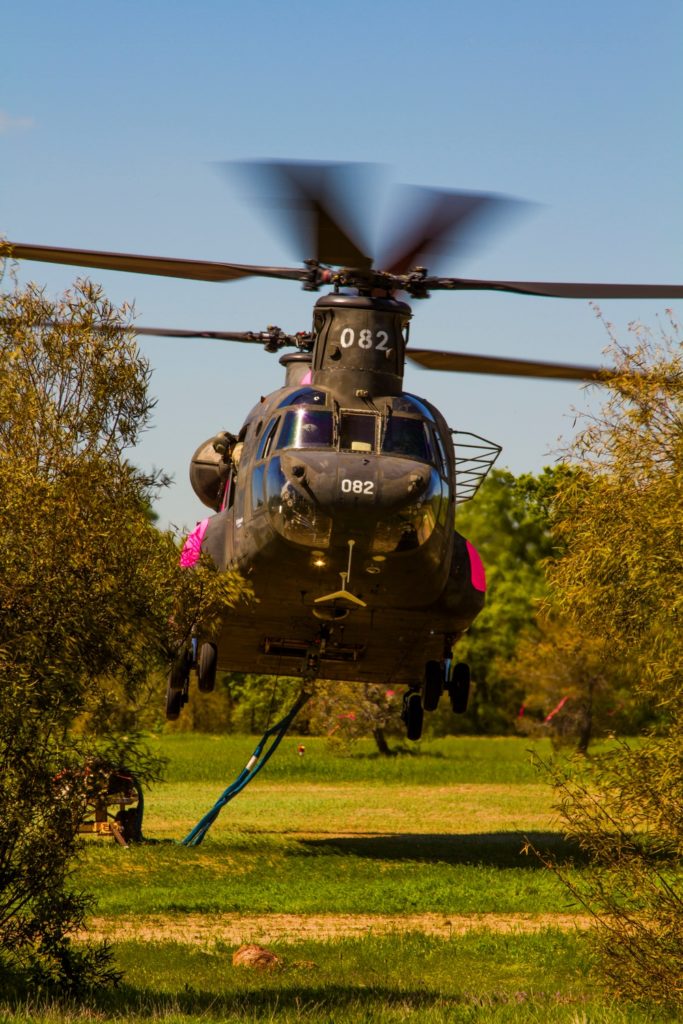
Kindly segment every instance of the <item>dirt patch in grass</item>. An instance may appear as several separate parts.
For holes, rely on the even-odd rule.
[[[210,945],[218,941],[230,944],[249,942],[295,942],[303,940],[325,940],[402,932],[418,932],[444,938],[474,930],[488,930],[500,933],[529,933],[551,928],[584,930],[592,925],[589,916],[561,914],[494,914],[448,915],[432,913],[409,915],[320,915],[266,914],[255,916],[228,914],[196,915],[153,915],[109,920],[97,917],[92,919],[87,933],[81,934],[78,938],[95,940],[161,942],[177,942],[196,945]]]

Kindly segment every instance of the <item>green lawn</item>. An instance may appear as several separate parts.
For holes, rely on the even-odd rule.
[[[566,857],[572,854],[557,831],[550,790],[538,777],[525,742],[516,740],[449,739],[425,744],[419,755],[379,758],[368,743],[347,757],[333,755],[323,740],[307,739],[304,758],[296,756],[296,741],[287,739],[261,774],[222,812],[201,848],[185,848],[171,841],[184,836],[249,757],[254,742],[249,738],[219,738],[173,735],[157,741],[162,753],[169,758],[168,782],[152,792],[147,801],[144,835],[161,842],[122,852],[114,845],[90,842],[79,879],[98,896],[99,914],[216,912],[261,913],[405,913],[427,911],[450,913],[554,912],[566,910],[566,896],[553,874],[545,870],[534,856],[521,853],[525,837]]]
[[[147,793],[144,830],[148,843],[125,850],[104,840],[87,840],[75,881],[98,898],[91,925],[96,936],[110,937],[124,981],[119,990],[94,999],[89,1007],[13,1008],[0,1020],[53,1022],[67,1020],[213,1021],[354,1022],[566,1022],[570,1024],[639,1024],[667,1019],[642,1008],[616,1008],[589,977],[590,955],[584,934],[557,916],[577,913],[556,877],[522,849],[525,835],[576,873],[586,869],[577,853],[563,840],[552,808],[553,796],[532,764],[529,742],[517,739],[450,739],[423,743],[416,752],[385,759],[375,755],[370,744],[357,746],[348,757],[332,753],[323,740],[305,739],[305,757],[296,756],[297,739],[287,739],[260,776],[224,810],[202,846],[188,849],[178,843],[248,760],[255,741],[244,737],[207,737],[173,734],[151,741],[169,760],[167,781]],[[283,959],[283,967],[269,974],[233,967],[231,957],[238,942],[227,941],[224,923],[240,928],[242,941],[257,941],[277,915],[289,915],[289,932],[266,943]],[[431,934],[419,916],[430,914],[443,925]],[[321,922],[342,922],[339,934],[316,930]],[[407,929],[383,935],[381,924],[390,914],[394,926]],[[363,921],[353,934],[343,934],[343,926]],[[522,930],[530,915],[541,930]],[[501,931],[505,914],[516,930]]]
[[[487,738],[471,737],[451,737],[412,744],[392,742],[401,751],[394,757],[380,756],[372,740],[359,741],[346,753],[337,753],[325,739],[286,737],[261,776],[271,781],[299,782],[303,779],[312,782],[377,782],[402,785],[408,784],[433,786],[443,783],[521,783],[538,781],[532,755],[536,753],[545,759],[551,756],[551,744],[514,737]],[[185,733],[169,733],[149,740],[153,749],[168,758],[168,782],[229,781],[248,759],[255,745],[255,738],[245,736],[209,736]],[[305,756],[296,756],[299,742],[305,745]]]

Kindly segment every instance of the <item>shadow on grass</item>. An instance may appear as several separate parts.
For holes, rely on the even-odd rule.
[[[527,839],[544,859],[549,857],[561,863],[586,864],[588,859],[578,845],[556,832],[493,832],[468,834],[373,834],[300,840],[301,845],[313,851],[334,853],[386,860],[403,860],[441,862],[450,864],[487,865],[496,867],[537,869],[544,866],[533,851],[523,852]]]
[[[418,760],[425,762],[434,761],[452,761],[452,757],[440,751],[425,751],[418,749],[413,749],[399,744],[390,748],[389,754],[384,754],[378,750],[366,752],[362,751],[352,751],[345,756],[351,761],[364,762],[374,762],[385,763],[393,757],[401,757]]]
[[[520,1003],[519,993],[503,991],[480,995],[467,992],[460,994],[444,994],[417,988],[393,988],[383,985],[297,984],[292,978],[288,984],[234,992],[195,990],[191,986],[172,994],[130,987],[125,984],[104,999],[97,999],[93,1008],[104,1009],[110,1016],[153,1015],[162,1019],[168,1014],[204,1017],[208,1020],[245,1019],[274,1019],[270,1016],[277,1011],[278,1017],[292,1010],[295,1019],[330,1020],[343,1013],[367,1011],[374,1004],[382,1007],[384,1011],[396,1008],[411,1012],[428,1011],[436,1006],[446,1011],[447,1007]],[[542,1000],[545,994],[536,993]]]

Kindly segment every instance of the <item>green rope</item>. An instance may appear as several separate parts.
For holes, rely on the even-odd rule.
[[[310,698],[312,694],[302,691],[290,711],[278,722],[267,730],[257,745],[250,759],[235,781],[223,792],[211,810],[207,812],[197,824],[180,843],[186,846],[197,846],[201,844],[211,826],[224,806],[244,789],[267,762],[278,746],[299,711]],[[267,742],[273,736],[272,742],[264,752]]]

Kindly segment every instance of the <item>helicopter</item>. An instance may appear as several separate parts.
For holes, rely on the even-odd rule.
[[[265,162],[245,168],[270,193],[269,202],[288,218],[306,257],[298,267],[256,266],[9,243],[0,250],[13,258],[208,281],[232,281],[252,276],[297,281],[307,292],[329,289],[314,303],[312,329],[289,335],[275,325],[255,332],[197,331],[136,327],[135,334],[223,340],[262,345],[269,354],[294,349],[280,357],[286,379],[280,388],[257,401],[238,430],[222,429],[198,446],[190,462],[190,483],[209,512],[186,541],[182,563],[191,566],[203,552],[221,570],[236,568],[251,584],[257,600],[226,612],[217,638],[196,637],[177,655],[168,675],[166,715],[175,720],[188,697],[192,669],[201,691],[213,690],[217,671],[301,677],[307,684],[318,678],[405,687],[402,715],[409,740],[420,739],[425,711],[433,712],[446,692],[454,713],[466,711],[470,686],[469,666],[454,657],[455,647],[485,605],[485,570],[474,546],[454,528],[456,505],[472,497],[502,449],[481,437],[451,430],[442,413],[428,400],[403,390],[405,359],[434,370],[601,382],[615,373],[605,368],[409,348],[410,300],[425,300],[434,291],[482,290],[566,298],[667,298],[683,296],[682,285],[630,285],[471,279],[431,275],[422,261],[455,243],[475,223],[501,203],[499,196],[423,189],[419,216],[404,226],[379,260],[357,238],[348,204],[354,172],[352,165]]]

